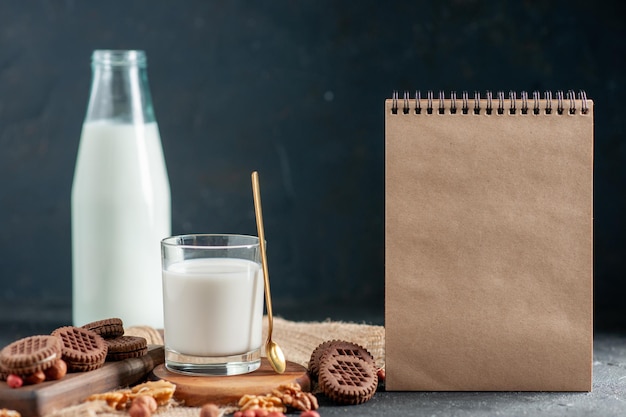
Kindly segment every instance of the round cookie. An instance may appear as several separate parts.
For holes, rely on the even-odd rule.
[[[357,356],[370,364],[376,370],[376,364],[374,359],[370,352],[362,346],[352,342],[340,340],[341,341],[335,341],[327,346],[322,353],[319,360],[320,364],[324,361],[325,357],[332,356],[340,356],[344,355],[351,356]]]
[[[308,368],[310,376],[315,381],[318,377],[320,365],[325,355],[352,355],[360,357],[370,363],[374,368],[376,367],[374,358],[364,347],[355,343],[342,340],[330,340],[324,342],[317,347],[313,352],[310,359]]]
[[[52,335],[60,337],[63,342],[62,354],[62,358],[67,364],[68,371],[73,372],[84,372],[94,370],[102,367],[105,361],[107,352],[107,346],[104,339],[93,331],[79,327],[71,326],[64,326],[53,331]]]
[[[372,398],[376,391],[378,380],[376,370],[368,361],[358,356],[352,355],[331,355],[324,357],[320,363],[319,378],[319,386],[323,393],[333,401],[339,404],[352,405],[360,404],[367,401]]]
[[[82,328],[94,331],[96,333],[101,336],[105,339],[114,338],[122,336],[124,333],[123,321],[119,318],[110,318],[107,319],[96,321],[83,325]]]
[[[111,361],[118,361],[131,358],[141,357],[147,353],[147,342],[145,338],[136,336],[122,336],[112,339],[107,339],[105,340],[108,350],[106,360]]]
[[[49,335],[36,335],[20,339],[4,347],[0,352],[1,373],[6,377],[8,374],[27,375],[50,368],[61,357],[62,351],[62,341],[57,337]]]
[[[318,378],[319,370],[319,366],[322,355],[326,352],[327,348],[334,343],[341,342],[337,340],[329,340],[322,343],[315,348],[311,355],[308,365],[309,376],[315,380]]]
[[[5,369],[1,363],[0,364],[0,380],[2,381],[6,381],[7,377],[11,374]]]

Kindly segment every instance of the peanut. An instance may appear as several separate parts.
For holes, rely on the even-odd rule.
[[[151,417],[152,413],[146,404],[139,404],[135,404],[130,407],[129,412],[130,417]]]
[[[218,406],[212,403],[208,403],[208,404],[203,405],[200,411],[200,417],[219,417],[220,413],[220,410]]]
[[[156,400],[151,396],[145,395],[141,395],[136,397],[132,400],[131,407],[135,405],[142,405],[147,407],[150,411],[150,412],[154,412],[157,410],[158,406]]]
[[[31,374],[23,378],[24,383],[32,385],[41,383],[45,381],[45,375],[43,371],[38,371],[36,372]]]
[[[22,386],[24,382],[22,378],[19,376],[14,374],[10,374],[9,376],[8,374],[6,381],[8,385],[12,388],[18,388]]]
[[[317,411],[309,410],[307,411],[303,411],[300,415],[300,417],[320,417],[320,415]]]

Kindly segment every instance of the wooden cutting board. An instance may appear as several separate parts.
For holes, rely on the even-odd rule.
[[[11,388],[4,382],[0,381],[0,408],[6,408],[19,411],[23,417],[36,417],[81,402],[90,395],[133,385],[141,381],[158,365],[164,363],[164,350],[162,345],[150,345],[146,356],[115,362],[108,362],[101,368],[90,372],[74,373],[68,373],[62,380],[45,382],[40,384],[25,386],[15,389]]]
[[[157,366],[150,375],[149,379],[163,379],[176,385],[176,390],[174,394],[175,399],[182,402],[187,406],[201,406],[210,402],[220,405],[227,405],[236,404],[241,397],[246,394],[261,395],[268,394],[275,388],[282,384],[298,382],[304,391],[310,391],[311,385],[306,368],[293,362],[287,362],[286,371],[282,374],[277,374],[271,367],[267,359],[263,356],[260,368],[251,373],[231,376],[191,376],[175,373],[166,369],[164,365]]]

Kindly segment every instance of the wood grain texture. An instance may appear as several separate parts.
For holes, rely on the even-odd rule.
[[[69,373],[63,379],[56,381],[50,381],[35,385],[25,386],[15,389],[10,388],[6,383],[0,383],[0,403],[2,407],[19,411],[23,417],[40,416],[67,406],[79,403],[90,395],[136,384],[145,378],[147,374],[164,361],[164,353],[163,346],[157,345],[152,345],[145,356],[117,362],[108,362],[101,368],[93,371],[81,373]]]
[[[243,394],[261,395],[269,393],[273,389],[282,384],[297,382],[301,385],[303,391],[310,391],[311,384],[306,369],[301,365],[288,361],[286,370],[282,375],[274,372],[266,358],[262,358],[260,369],[248,374],[232,376],[191,376],[174,373],[166,369],[164,365],[157,366],[151,374],[150,378],[166,380],[176,385],[175,400],[183,401],[186,406],[201,406],[209,402],[222,405],[236,404]]]

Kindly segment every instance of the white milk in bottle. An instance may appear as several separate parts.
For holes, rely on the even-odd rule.
[[[158,126],[153,111],[147,81],[145,55],[142,51],[95,51],[92,58],[93,76],[89,105],[80,140],[72,190],[73,323],[77,325],[112,317],[121,317],[125,326],[148,325],[158,328],[163,328],[160,240],[169,236],[171,227],[170,190]]]

